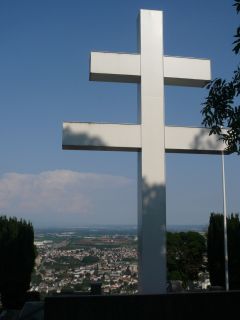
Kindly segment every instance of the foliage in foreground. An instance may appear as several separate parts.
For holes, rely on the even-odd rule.
[[[209,91],[208,96],[203,104],[202,114],[203,118],[202,124],[211,129],[209,134],[218,134],[220,138],[226,143],[226,150],[230,153],[236,153],[240,154],[240,107],[239,103],[240,87],[240,67],[239,64],[233,72],[233,76],[230,81],[220,78],[218,78],[212,81],[206,86]],[[238,26],[235,36],[236,40],[232,43],[234,44],[233,50],[236,55],[239,55],[240,51],[240,26]],[[240,11],[240,0],[235,0],[234,6],[236,7],[237,15]],[[223,131],[222,127],[226,127],[226,131]]]
[[[188,232],[179,232],[175,233],[169,232],[167,234],[167,258],[168,280],[179,280],[183,281],[184,287],[190,281],[196,281],[199,277],[199,273],[205,270],[205,265],[206,243],[205,237],[197,232],[190,231]]]

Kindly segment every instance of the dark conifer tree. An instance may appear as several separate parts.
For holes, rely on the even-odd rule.
[[[223,218],[223,214],[217,214],[211,213],[210,218],[208,229],[207,238],[207,246],[208,268],[210,277],[210,281],[212,286],[225,286],[225,276],[224,253],[224,239]]]
[[[2,304],[7,308],[16,308],[21,307],[22,299],[24,299],[24,294],[29,288],[36,255],[36,251],[34,245],[34,233],[32,224],[23,220],[17,220],[17,218],[8,218],[5,216],[0,216],[0,289]]]
[[[219,214],[212,213],[210,217],[207,238],[207,244],[208,266],[210,277],[210,281],[212,286],[220,286],[225,287],[225,270],[224,247],[224,227],[223,214]],[[240,289],[240,225],[239,216],[235,214],[234,216],[233,214],[227,218],[227,226],[228,248],[228,261],[229,281],[229,285],[230,289]]]

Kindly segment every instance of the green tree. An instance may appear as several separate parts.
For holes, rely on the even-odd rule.
[[[31,278],[31,274],[33,270],[36,255],[36,251],[34,245],[34,232],[31,223],[24,220],[17,220],[17,218],[8,218],[5,216],[0,216],[0,290],[2,303],[5,308],[21,308],[25,292],[29,289]]]
[[[81,262],[83,263],[81,264],[88,265],[93,264],[99,262],[99,258],[97,256],[93,256],[89,255],[91,256],[86,256],[83,258]]]
[[[42,280],[42,275],[39,273],[37,273],[33,271],[31,278],[32,285],[33,284],[37,286],[40,286],[38,285],[42,282],[43,278]]]
[[[199,273],[204,270],[204,257],[206,253],[206,243],[205,239],[202,235],[197,232],[190,231],[188,232],[181,232],[177,233],[167,232],[167,258],[168,280],[181,280],[186,285],[187,282],[190,281],[198,280]]]
[[[209,91],[208,96],[203,104],[202,114],[203,118],[202,124],[211,129],[209,134],[218,134],[222,140],[227,144],[227,151],[231,153],[236,152],[240,155],[240,107],[239,103],[240,85],[240,67],[239,64],[233,73],[233,77],[230,81],[220,78],[215,79],[206,86]],[[234,44],[233,50],[236,55],[239,55],[240,51],[240,25],[237,29],[235,36],[236,40],[232,43]],[[237,15],[240,11],[240,0],[235,0],[234,6],[236,7]],[[226,132],[222,130],[222,127],[227,127]]]
[[[210,218],[207,236],[207,245],[208,267],[210,277],[210,281],[212,286],[220,286],[225,287],[225,270],[224,247],[224,219],[223,214],[215,213],[211,213]],[[229,285],[230,289],[240,289],[240,224],[239,217],[237,214],[233,214],[229,217],[227,217],[227,224],[228,246],[228,261],[229,281]]]

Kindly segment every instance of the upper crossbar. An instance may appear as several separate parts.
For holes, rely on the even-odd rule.
[[[140,64],[141,54],[112,53],[102,52],[92,52],[90,56],[90,80],[97,81],[137,83],[141,81],[141,71]],[[204,87],[211,79],[211,69],[210,60],[180,57],[176,57],[164,56],[164,81],[165,85],[171,85],[195,87]]]

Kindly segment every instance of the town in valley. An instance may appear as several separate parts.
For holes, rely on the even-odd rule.
[[[59,229],[39,229],[35,230],[35,245],[37,252],[37,257],[31,283],[31,291],[37,291],[44,296],[50,294],[79,292],[84,293],[89,293],[93,284],[101,285],[101,290],[102,294],[136,294],[138,291],[138,266],[137,247],[138,243],[137,234],[137,230],[135,226],[119,227],[90,227]],[[209,279],[205,275],[201,283],[197,283],[198,289],[206,289],[209,284]],[[178,228],[172,227],[172,231],[182,231]],[[199,231],[201,234],[201,227]]]
[[[126,228],[91,228],[39,230],[35,231],[35,244],[38,255],[37,256],[35,269],[32,277],[31,288],[32,291],[38,291],[43,294],[59,293],[66,292],[89,292],[92,283],[101,283],[102,293],[111,294],[133,294],[137,292],[138,277],[137,266],[137,245],[136,228]]]

